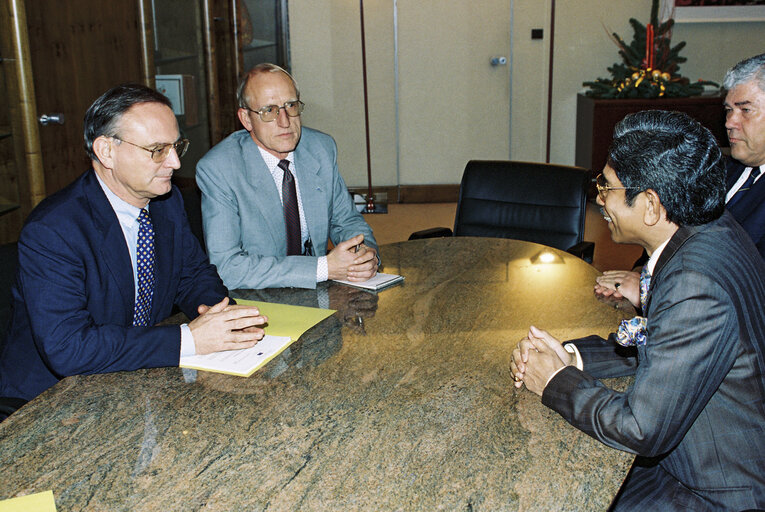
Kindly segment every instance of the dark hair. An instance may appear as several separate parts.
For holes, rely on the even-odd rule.
[[[162,94],[144,85],[136,83],[126,83],[114,87],[103,94],[89,107],[84,118],[84,144],[86,152],[91,160],[98,160],[93,150],[93,141],[101,135],[111,136],[116,135],[116,128],[123,114],[134,105],[141,103],[159,103],[172,108],[170,100]]]
[[[709,222],[722,215],[725,205],[725,167],[721,152],[715,139],[709,130],[685,113],[651,110],[628,115],[616,125],[612,144],[609,151],[608,165],[613,169],[624,187],[636,187],[625,191],[625,202],[631,207],[636,196],[643,191],[651,189],[657,193],[667,213],[668,220],[678,225],[697,225]]]
[[[250,79],[262,74],[269,73],[283,73],[289,78],[295,90],[298,101],[300,98],[300,93],[297,83],[290,73],[278,65],[270,63],[260,63],[255,66],[246,73],[239,81],[236,93],[239,108],[249,109],[249,99],[246,95],[246,88]]]

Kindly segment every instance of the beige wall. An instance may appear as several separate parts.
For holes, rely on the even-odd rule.
[[[338,142],[340,169],[349,186],[364,186],[366,182],[366,154],[364,127],[359,15],[359,2],[348,0],[291,0],[289,6],[292,69],[301,87],[302,98],[309,105],[304,115],[304,124],[331,133]],[[619,60],[617,49],[608,36],[608,32],[616,32],[630,41],[633,36],[628,19],[633,16],[645,24],[650,14],[651,0],[557,0],[552,107],[551,162],[574,164],[575,142],[576,93],[583,91],[582,82],[609,75],[606,68]],[[509,32],[512,38],[511,71],[511,125],[510,158],[543,161],[545,157],[549,40],[550,0],[506,0],[513,16]],[[418,4],[431,6],[436,0],[366,0],[364,4],[367,52],[372,167],[374,185],[410,184],[404,178],[398,184],[396,150],[393,1],[407,1],[407,10]],[[765,23],[710,23],[676,24],[672,42],[686,41],[688,46],[680,53],[689,60],[680,68],[683,74],[693,80],[701,78],[720,81],[726,69],[738,60],[762,51],[761,41]],[[430,183],[457,183],[452,175],[441,176],[434,169]],[[439,52],[439,47],[428,46],[421,48],[399,48],[399,52]],[[529,39],[531,28],[545,28],[545,38],[541,41]]]

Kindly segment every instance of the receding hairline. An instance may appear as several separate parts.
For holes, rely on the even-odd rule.
[[[251,99],[248,95],[247,91],[252,80],[260,76],[281,73],[289,80],[295,92],[296,99],[300,99],[300,93],[298,85],[293,76],[285,69],[277,65],[269,63],[262,63],[253,67],[244,75],[237,89],[237,99],[239,104],[239,108],[248,108]]]
[[[151,140],[150,143],[172,143],[179,139],[181,135],[177,119],[172,109],[163,103],[156,101],[145,101],[143,102],[138,102],[132,105],[120,115],[114,118],[112,134],[101,134],[108,137],[112,136],[120,135],[118,132],[124,129],[124,123],[126,118],[131,119],[131,118],[135,119],[139,122],[146,120],[146,116],[133,110],[143,106],[156,105],[160,107],[165,107],[174,121],[177,134],[174,140],[170,141],[158,140]],[[152,117],[153,120],[157,118]]]

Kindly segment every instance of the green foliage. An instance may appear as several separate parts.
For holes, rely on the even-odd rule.
[[[687,44],[683,42],[671,47],[671,32],[675,20],[670,19],[659,25],[657,16],[659,0],[653,0],[651,13],[651,24],[654,28],[653,51],[653,67],[646,60],[647,27],[634,18],[628,20],[634,32],[632,40],[629,45],[616,33],[612,33],[612,38],[619,49],[618,53],[623,60],[606,69],[611,73],[611,78],[598,78],[594,81],[583,82],[584,86],[590,89],[585,93],[589,96],[599,98],[638,98],[683,97],[694,96],[703,93],[705,85],[719,87],[715,82],[706,81],[691,82],[680,74],[680,65],[688,60],[678,54]]]

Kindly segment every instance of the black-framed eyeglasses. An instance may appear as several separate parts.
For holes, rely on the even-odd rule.
[[[120,138],[115,135],[113,138],[144,150],[150,152],[152,161],[156,163],[163,163],[168,158],[171,148],[175,150],[179,158],[184,156],[190,143],[189,139],[181,139],[173,143],[160,144],[152,148],[145,147]]]
[[[608,191],[613,190],[635,190],[640,187],[614,187],[608,185],[605,178],[602,173],[596,177],[595,182],[598,193],[602,200],[604,199]]]
[[[241,107],[254,113],[257,113],[263,122],[271,122],[277,119],[281,110],[284,110],[289,117],[297,117],[303,112],[305,105],[302,101],[298,100],[285,102],[282,106],[272,105],[267,105],[255,110],[248,107]]]

